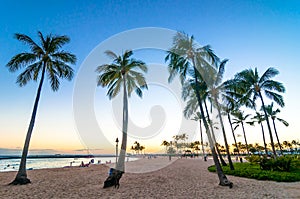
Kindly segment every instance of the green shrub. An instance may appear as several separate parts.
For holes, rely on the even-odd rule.
[[[229,166],[222,167],[223,170],[225,174],[255,179],[260,180],[270,180],[280,182],[295,182],[300,181],[300,161],[298,160],[292,160],[289,172],[285,171],[267,170],[261,170],[259,164],[243,163],[234,163],[234,170],[230,170]],[[210,172],[214,172],[216,171],[215,166],[211,166],[207,168]],[[294,161],[298,161],[299,162],[294,162]],[[270,159],[271,161],[274,159]]]
[[[272,165],[275,163],[273,163],[273,159],[265,157],[261,158],[261,159],[259,163],[261,171],[262,170],[272,170],[272,166],[273,167]]]
[[[282,157],[278,157],[275,161],[274,159],[274,165],[273,170],[280,171],[290,171],[290,168],[292,159],[288,157],[280,156]]]
[[[245,157],[246,160],[252,164],[259,164],[260,160],[261,162],[261,157],[258,155],[253,155]]]
[[[291,166],[292,158],[288,157],[280,156],[282,157],[277,157],[276,159],[264,157],[262,158],[261,159],[259,165],[260,163],[260,168],[263,170],[282,171],[290,171]]]

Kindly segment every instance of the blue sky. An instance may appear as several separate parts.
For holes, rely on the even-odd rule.
[[[46,34],[67,34],[72,40],[65,48],[77,55],[78,61],[74,68],[77,73],[83,61],[97,45],[111,36],[130,29],[148,27],[158,27],[181,31],[194,35],[199,44],[210,44],[219,57],[229,59],[225,77],[230,78],[237,72],[250,67],[257,67],[262,72],[271,66],[276,67],[281,73],[275,80],[283,82],[287,90],[284,95],[286,106],[279,115],[291,124],[288,128],[278,125],[281,140],[290,139],[300,139],[299,133],[300,127],[296,110],[300,110],[299,100],[299,76],[300,28],[300,1],[294,1],[136,1],[66,1],[9,1],[3,0],[0,7],[0,89],[1,93],[0,104],[0,148],[17,148],[22,147],[32,109],[33,101],[35,97],[37,84],[32,82],[23,88],[19,88],[15,83],[18,72],[10,73],[5,66],[12,56],[29,48],[12,38],[14,33],[24,33],[35,39],[38,30]],[[73,119],[72,100],[75,79],[71,82],[62,81],[60,90],[54,94],[47,83],[44,88],[39,107],[39,111],[31,144],[31,148],[40,149],[74,150],[82,147]],[[101,104],[109,103],[105,96],[106,90],[98,88],[95,98],[99,104],[95,104],[95,113],[100,115]],[[163,64],[163,60],[158,60],[162,55],[152,56],[145,53],[138,58],[149,62]],[[256,141],[258,134],[249,135],[251,141]],[[249,128],[249,133],[258,130]],[[170,134],[164,139],[171,139]],[[107,121],[108,128],[112,125]],[[101,116],[97,118],[101,121]]]

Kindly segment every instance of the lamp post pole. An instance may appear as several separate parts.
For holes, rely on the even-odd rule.
[[[115,143],[116,141],[116,164],[117,166],[118,154],[118,143],[119,141],[117,137]]]

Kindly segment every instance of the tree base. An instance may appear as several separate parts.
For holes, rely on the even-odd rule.
[[[229,186],[230,190],[233,186],[233,183],[226,179],[225,179],[219,183],[219,185],[224,186]]]
[[[121,171],[111,168],[110,171],[110,173],[107,179],[105,180],[103,188],[106,188],[114,186],[115,188],[119,188],[120,185],[119,180],[121,179],[122,175],[125,172]]]
[[[9,185],[24,185],[30,183],[31,183],[30,179],[29,179],[26,177],[17,177],[19,178],[15,178],[13,182],[9,183]]]

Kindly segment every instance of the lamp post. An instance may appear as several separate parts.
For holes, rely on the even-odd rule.
[[[119,141],[117,137],[115,143],[116,141],[116,164],[117,166],[118,154],[118,143]]]

